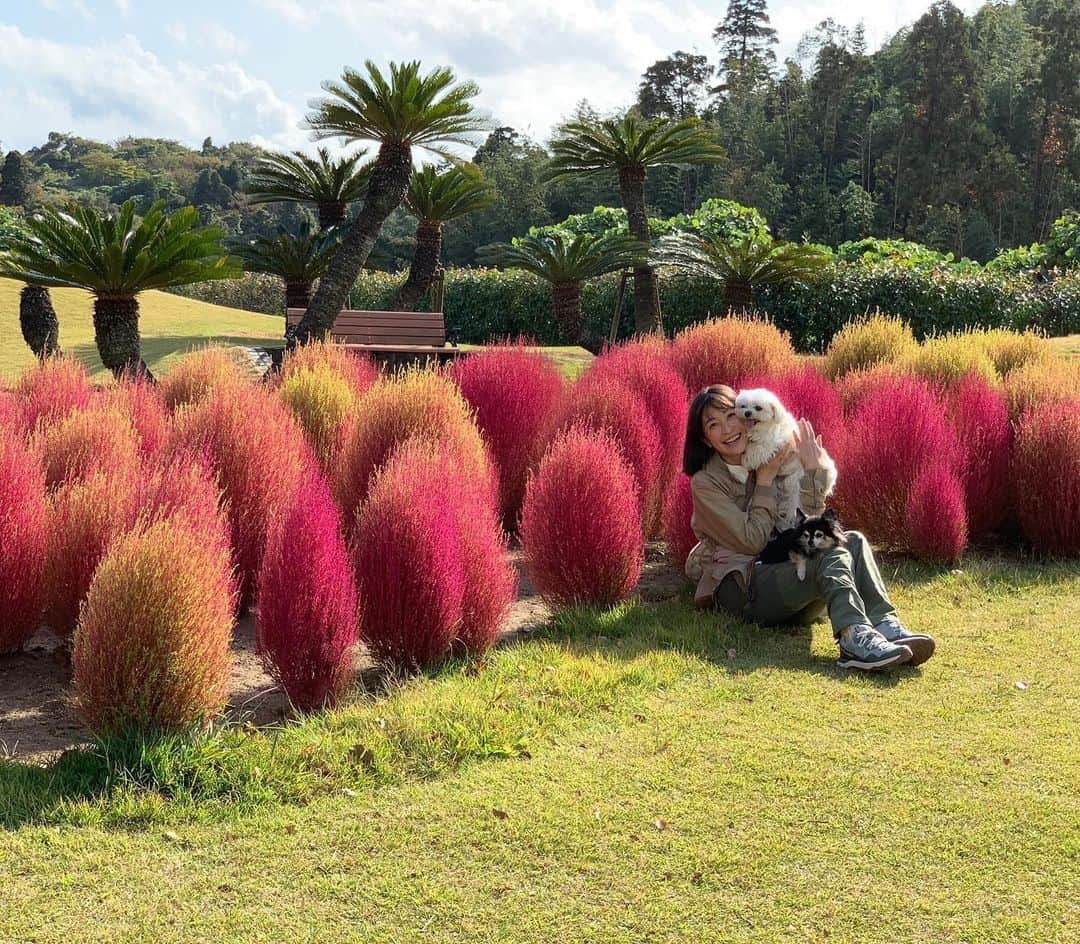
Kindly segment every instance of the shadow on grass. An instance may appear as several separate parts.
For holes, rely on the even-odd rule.
[[[174,355],[179,356],[211,343],[226,346],[254,347],[281,346],[283,339],[232,335],[178,335],[156,336],[142,336],[141,343],[142,356],[151,367],[161,361]],[[85,364],[96,366],[101,364],[96,344],[91,342],[66,346],[65,351]]]

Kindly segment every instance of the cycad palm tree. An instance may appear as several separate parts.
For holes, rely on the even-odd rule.
[[[696,118],[646,120],[632,110],[620,120],[592,120],[565,124],[551,144],[553,155],[544,176],[549,180],[577,174],[617,174],[621,199],[627,213],[630,233],[641,242],[649,242],[644,188],[647,168],[653,166],[717,162],[725,153]],[[636,330],[643,333],[655,331],[661,326],[655,271],[644,262],[634,269],[634,305]]]
[[[339,225],[344,221],[348,206],[364,197],[371,172],[372,162],[363,162],[367,150],[334,160],[326,148],[318,148],[317,159],[298,151],[290,154],[272,154],[261,159],[243,185],[251,203],[290,202],[312,205],[317,208],[320,227],[324,229]]]
[[[654,264],[675,266],[699,275],[720,280],[724,283],[724,309],[744,312],[752,307],[754,287],[782,285],[803,281],[828,263],[828,255],[814,246],[774,241],[770,236],[753,235],[738,239],[727,239],[717,236],[702,236],[690,233],[676,233],[662,237],[651,256]]]
[[[626,234],[597,235],[589,234],[570,235],[560,230],[552,233],[520,237],[512,244],[494,244],[479,248],[478,253],[481,262],[529,272],[551,283],[553,311],[566,339],[596,353],[599,346],[586,335],[581,306],[581,288],[584,281],[609,272],[639,265],[646,256],[648,245]]]
[[[88,290],[95,295],[93,319],[97,346],[103,364],[117,376],[127,371],[149,373],[140,353],[138,294],[143,291],[215,279],[234,278],[240,271],[223,253],[220,229],[200,226],[197,209],[187,206],[167,216],[164,201],[155,202],[141,220],[135,216],[135,200],[129,200],[115,213],[102,215],[87,207],[75,207],[68,213],[46,210],[26,222],[27,235],[14,238],[0,258],[0,274],[45,287],[70,287]]]
[[[479,91],[473,82],[456,83],[453,71],[443,67],[421,75],[419,61],[391,65],[387,77],[370,61],[365,62],[366,75],[348,68],[340,81],[323,83],[327,96],[316,103],[307,121],[318,138],[342,137],[347,141],[377,141],[379,146],[362,208],[350,225],[297,330],[296,343],[303,343],[315,336],[324,336],[330,329],[377,238],[383,223],[404,198],[412,167],[412,149],[416,146],[446,157],[445,145],[471,143],[471,134],[484,128],[484,122],[474,114],[471,101]]]
[[[434,165],[426,164],[419,170],[413,171],[405,198],[406,206],[417,219],[416,244],[407,279],[390,302],[391,310],[411,311],[429,289],[440,262],[443,223],[494,203],[494,190],[482,177],[475,165],[453,165],[440,173]]]
[[[230,252],[243,264],[245,271],[272,274],[281,278],[285,284],[285,308],[306,308],[310,301],[314,282],[323,275],[330,260],[340,241],[340,233],[336,228],[317,230],[306,224],[295,235],[281,228],[276,237],[260,237],[253,240],[234,238],[226,242]]]

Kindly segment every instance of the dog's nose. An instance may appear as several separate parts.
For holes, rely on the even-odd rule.
[[[749,419],[750,418],[752,417],[752,410],[745,410],[744,413],[745,417]]]

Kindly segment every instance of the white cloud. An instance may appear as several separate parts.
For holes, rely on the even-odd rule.
[[[20,143],[23,147],[42,141],[49,130],[69,130],[78,134],[109,140],[124,134],[163,136],[198,144],[209,134],[222,141],[258,137],[279,147],[295,147],[307,142],[307,135],[299,129],[300,111],[280,98],[269,82],[252,75],[234,61],[205,67],[183,62],[167,65],[130,35],[95,45],[72,45],[24,35],[17,27],[0,25],[0,75],[7,93],[0,102],[0,125],[20,129]],[[28,107],[32,95],[35,105]]]

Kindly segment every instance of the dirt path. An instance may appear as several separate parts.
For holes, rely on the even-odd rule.
[[[24,762],[46,763],[68,749],[88,742],[92,737],[81,722],[72,702],[71,672],[68,657],[55,636],[43,628],[30,640],[21,653],[0,657],[0,755]],[[256,653],[254,617],[247,615],[238,622],[232,641],[233,660],[228,715],[262,725],[280,721],[287,712],[287,700],[262,666]],[[659,545],[649,547],[645,569],[637,592],[645,600],[666,599],[679,593],[684,578],[668,564]],[[536,629],[546,621],[550,613],[522,573],[518,598],[511,608],[504,630],[504,637],[519,637]],[[520,553],[515,551],[511,556],[520,572]]]

